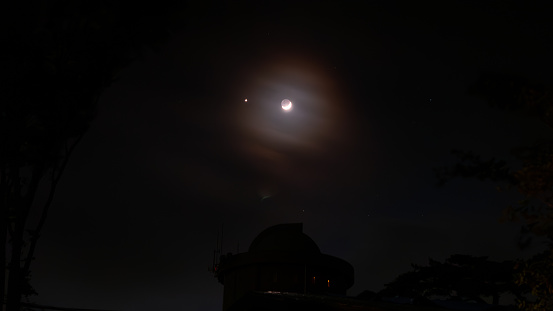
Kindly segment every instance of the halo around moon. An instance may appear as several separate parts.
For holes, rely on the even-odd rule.
[[[287,111],[291,110],[292,106],[292,102],[288,99],[283,99],[281,102],[281,106],[283,110]]]

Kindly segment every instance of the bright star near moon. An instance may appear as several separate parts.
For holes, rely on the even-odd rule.
[[[284,99],[283,101],[282,99],[281,105],[282,109],[286,111],[289,111],[292,107],[292,102],[290,100],[286,99]]]

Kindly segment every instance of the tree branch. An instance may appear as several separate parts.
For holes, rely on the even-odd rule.
[[[61,177],[66,167],[70,157],[75,148],[81,140],[85,133],[81,133],[78,137],[75,142],[70,148],[66,149],[65,157],[58,171],[57,176],[54,168],[52,175],[52,180],[50,189],[48,197],[46,201],[38,224],[36,228],[32,233],[31,241],[27,257],[26,256],[24,267],[24,272],[29,272],[31,264],[38,240],[40,236],[40,232],[45,223],[48,213],[50,207],[53,200],[56,188]]]

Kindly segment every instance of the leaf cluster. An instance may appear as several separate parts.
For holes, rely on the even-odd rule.
[[[518,182],[510,168],[505,161],[493,158],[488,160],[482,160],[480,156],[475,154],[471,151],[464,151],[455,149],[450,152],[457,157],[459,161],[454,167],[442,167],[434,169],[435,174],[438,181],[438,186],[443,186],[448,181],[455,177],[472,178],[476,178],[482,181],[486,180],[497,181],[506,181],[511,184],[515,184]]]
[[[553,253],[551,250],[547,250],[527,260],[519,262],[518,271],[515,275],[515,283],[520,286],[528,288],[533,296],[533,299],[526,299],[525,297],[517,300],[518,309],[535,311],[548,310],[553,310]]]

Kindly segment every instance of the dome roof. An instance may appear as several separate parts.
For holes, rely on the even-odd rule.
[[[249,248],[249,252],[277,251],[282,252],[288,252],[312,254],[320,254],[320,250],[316,243],[308,236],[303,233],[303,223],[293,223],[291,224],[282,224],[273,226],[263,231],[254,239]]]

